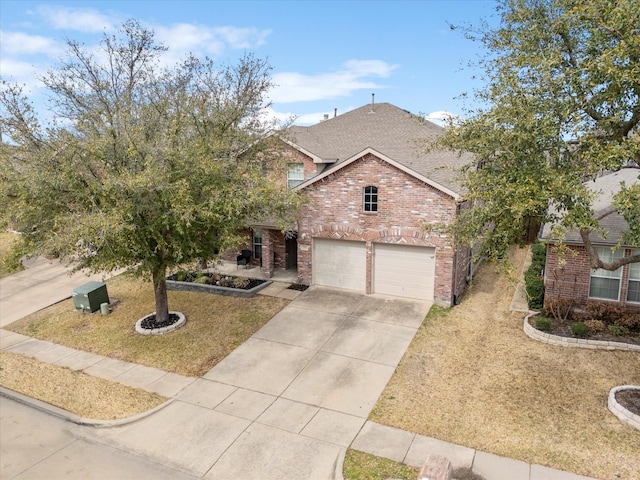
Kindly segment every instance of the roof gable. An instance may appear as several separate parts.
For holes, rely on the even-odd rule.
[[[452,197],[456,200],[460,199],[460,195],[454,191],[414,171],[402,164],[371,148],[367,148],[348,159],[330,167],[318,175],[310,179],[295,187],[295,190],[301,190],[325,178],[330,175],[335,173],[359,159],[369,154],[371,154],[395,167],[409,175]]]
[[[627,230],[629,226],[626,220],[616,212],[612,205],[613,196],[620,191],[622,181],[628,186],[640,183],[640,168],[628,167],[606,174],[584,183],[595,195],[592,205],[595,215],[601,227],[608,233],[605,239],[599,232],[593,232],[591,236],[593,244],[616,245],[620,239],[622,232]],[[570,231],[565,233],[564,243],[583,243],[578,231]],[[553,224],[545,224],[541,235],[541,239],[551,239]]]
[[[437,150],[425,151],[424,146],[430,141],[435,139],[444,132],[443,128],[395,106],[387,103],[367,105],[308,127],[295,126],[290,128],[287,143],[312,157],[315,163],[330,163],[339,164],[353,159],[369,148],[405,169],[418,178],[429,179],[442,188],[458,194],[462,191],[456,170],[472,161],[471,154],[461,155],[453,151]]]

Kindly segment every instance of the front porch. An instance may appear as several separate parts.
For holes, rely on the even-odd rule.
[[[253,278],[257,279],[270,280],[275,282],[288,283],[292,284],[297,282],[298,273],[296,268],[286,269],[275,269],[270,277],[268,271],[258,265],[239,266],[234,262],[224,260],[220,260],[205,270],[209,272],[233,276]]]

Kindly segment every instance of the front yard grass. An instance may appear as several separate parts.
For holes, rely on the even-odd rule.
[[[188,376],[202,376],[260,328],[289,302],[279,298],[261,296],[245,299],[194,292],[168,291],[170,310],[183,312],[187,318],[187,324],[168,335],[141,335],[135,332],[136,320],[155,311],[152,284],[135,279],[127,275],[121,275],[106,281],[110,301],[118,300],[111,315],[103,316],[99,311],[93,314],[84,314],[74,310],[72,299],[64,301],[28,316],[5,327],[9,330],[69,347]]]
[[[9,232],[0,232],[0,278],[4,277],[13,272],[7,267],[5,260],[12,245],[17,241],[18,237],[17,235]]]
[[[2,386],[64,409],[81,417],[98,420],[111,420],[125,418],[148,411],[164,402],[166,398],[157,394],[88,375],[66,368],[37,361],[31,358],[0,350],[0,382]]]
[[[421,469],[412,467],[387,459],[379,457],[355,450],[349,449],[346,454],[343,466],[343,474],[344,480],[386,480],[390,479],[399,480],[416,480]]]
[[[508,311],[515,287],[504,275],[498,275],[492,265],[484,264],[460,305],[449,310],[434,308],[427,317],[370,416],[373,421],[495,454],[602,479],[640,480],[640,432],[622,423],[607,410],[607,397],[610,389],[617,385],[640,384],[640,355],[632,352],[584,350],[547,345],[528,338],[523,332],[523,314]],[[522,265],[525,250],[514,250],[512,254],[513,265]]]

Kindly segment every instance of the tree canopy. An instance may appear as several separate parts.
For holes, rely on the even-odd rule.
[[[160,58],[166,48],[155,41],[154,34],[133,20],[125,22],[117,35],[103,37],[99,51],[93,52],[70,39],[67,58],[41,78],[49,93],[53,120],[44,127],[21,87],[3,82],[0,98],[2,132],[11,139],[2,145],[0,172],[0,221],[21,233],[20,253],[41,253],[54,251],[77,266],[95,271],[110,271],[125,267],[154,280],[157,322],[169,318],[165,278],[168,269],[199,259],[211,259],[215,253],[233,245],[249,218],[272,218],[285,223],[297,204],[294,195],[281,186],[282,165],[273,134],[276,124],[265,117],[266,95],[271,85],[268,63],[247,54],[235,64],[217,65],[211,59],[200,60],[192,56],[172,67],[161,67]]]
[[[455,229],[460,241],[472,243],[481,237],[480,253],[495,258],[502,256],[508,246],[518,241],[531,218],[556,224],[559,236],[570,229],[579,231],[590,255],[592,268],[617,269],[623,264],[640,261],[640,255],[629,256],[612,263],[603,263],[591,243],[590,234],[602,230],[591,205],[592,195],[583,182],[605,172],[640,163],[640,4],[635,0],[501,0],[497,9],[501,22],[494,28],[465,28],[466,35],[484,45],[486,54],[480,61],[487,85],[473,96],[482,106],[469,109],[467,119],[453,122],[441,141],[444,146],[474,153],[476,161],[463,172],[464,183],[473,207],[461,214]],[[640,246],[640,186],[623,187],[614,200],[615,209],[628,221],[629,230],[624,232],[621,245]]]

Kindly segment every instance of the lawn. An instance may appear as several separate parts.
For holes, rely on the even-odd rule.
[[[492,265],[486,264],[481,267],[461,305],[448,309],[433,308],[421,327],[370,416],[373,421],[495,454],[602,479],[640,480],[640,432],[620,422],[607,410],[607,395],[612,386],[626,384],[640,384],[640,354],[630,352],[583,350],[547,345],[528,338],[523,332],[523,314],[508,311],[515,286],[505,275],[498,275]],[[514,250],[512,257],[514,265],[522,267],[524,250]],[[512,274],[517,277],[522,272],[520,268]]]
[[[88,375],[66,368],[37,361],[31,358],[0,350],[0,385],[28,396],[64,409],[86,419],[107,420],[127,418],[147,411],[161,404],[168,399],[157,394]]]
[[[138,319],[155,311],[152,284],[121,274],[107,281],[107,288],[111,300],[118,300],[111,315],[102,316],[99,311],[93,314],[84,314],[74,310],[72,300],[67,300],[35,313],[9,325],[6,329],[33,337],[85,351],[188,376],[202,376],[260,328],[289,302],[279,298],[261,296],[245,299],[202,293],[169,291],[169,304],[171,311],[182,311],[187,317],[186,325],[167,335],[140,335],[135,332],[135,324]]]
[[[10,269],[5,265],[5,259],[11,247],[18,237],[17,235],[9,232],[0,232],[0,278],[7,276],[11,273]]]

